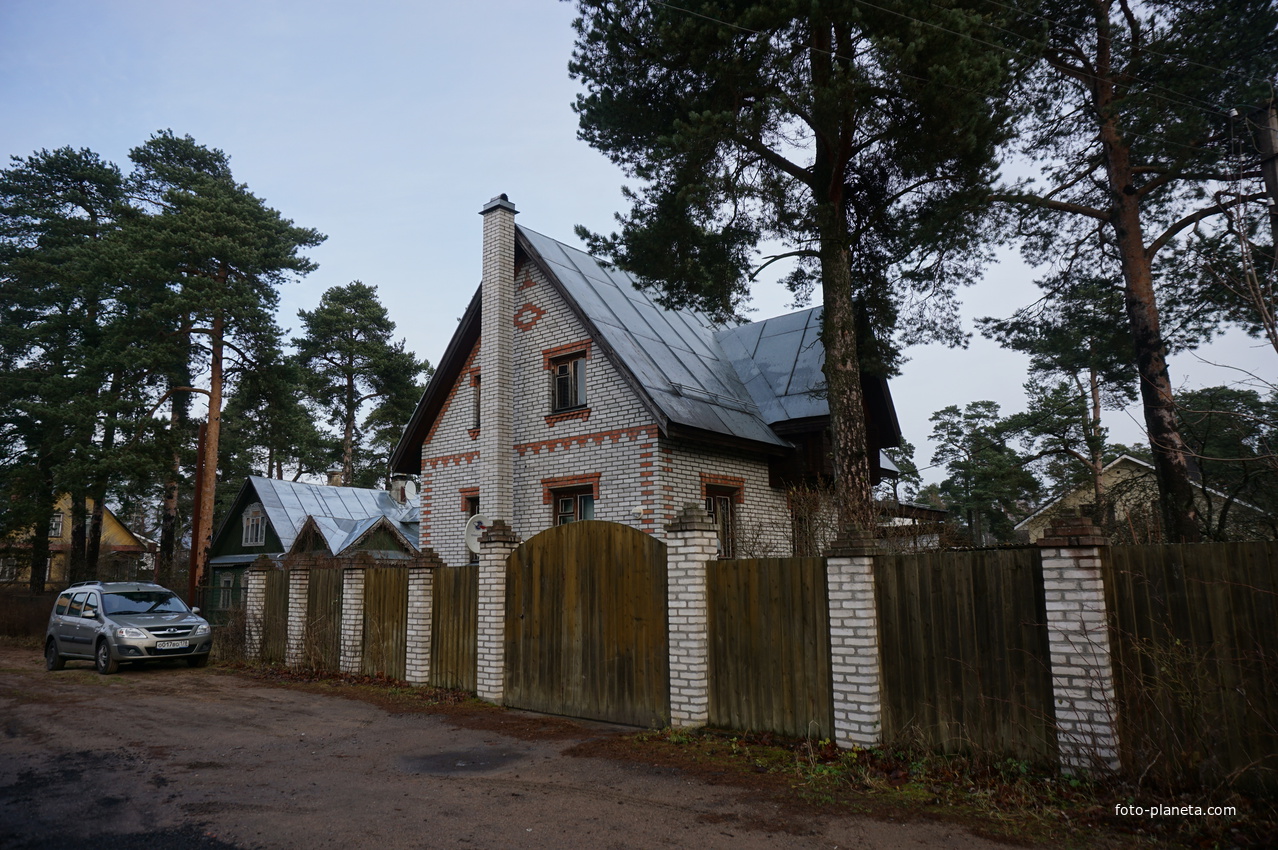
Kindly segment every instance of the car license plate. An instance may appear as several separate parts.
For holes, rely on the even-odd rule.
[[[185,648],[189,647],[189,640],[169,640],[167,641],[158,641],[156,645],[156,649],[163,650]]]

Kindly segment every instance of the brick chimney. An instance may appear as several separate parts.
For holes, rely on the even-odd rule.
[[[481,349],[479,360],[482,380],[480,402],[480,511],[491,520],[502,520],[513,527],[513,387],[515,268],[515,205],[503,194],[491,199],[483,208],[483,252]]]

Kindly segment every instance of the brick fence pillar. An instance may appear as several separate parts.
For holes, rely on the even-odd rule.
[[[668,630],[670,722],[673,727],[699,727],[708,723],[709,685],[709,651],[707,569],[709,561],[717,557],[717,527],[701,506],[690,502],[674,522],[666,526],[668,592]]]
[[[848,530],[834,540],[825,555],[829,613],[830,653],[835,744],[840,747],[873,746],[882,743],[881,663],[874,569],[874,557],[877,551],[873,538],[861,530]]]
[[[245,655],[247,659],[260,660],[262,647],[266,596],[266,573],[275,567],[262,557],[245,572]]]
[[[289,566],[288,577],[288,594],[287,635],[285,662],[290,668],[303,665],[306,655],[306,647],[309,618],[309,587],[310,567],[300,566]]]
[[[508,558],[519,544],[519,539],[503,520],[495,520],[481,538],[481,545],[478,586],[477,649],[477,697],[500,705],[504,698],[505,650],[506,576]]]
[[[342,673],[357,674],[361,672],[363,667],[364,633],[364,594],[366,573],[363,567],[343,568],[343,576],[339,666]]]
[[[433,621],[433,582],[435,571],[444,567],[442,560],[432,549],[426,548],[409,569],[408,583],[407,622],[406,681],[418,685],[429,684],[431,672],[432,633]]]
[[[1038,543],[1041,550],[1057,738],[1061,764],[1066,773],[1081,770],[1118,770],[1119,764],[1114,675],[1106,613],[1102,572],[1102,549],[1108,542],[1086,517],[1064,517],[1057,520]]]

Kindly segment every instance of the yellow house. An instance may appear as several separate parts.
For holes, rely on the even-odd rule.
[[[1057,517],[1082,515],[1090,518],[1117,544],[1161,542],[1161,524],[1157,485],[1152,464],[1124,453],[1102,469],[1102,483],[1105,501],[1098,509],[1092,485],[1085,484],[1057,496],[1017,525],[1016,530],[1027,535],[1030,543],[1037,542]],[[1199,509],[1214,517],[1226,503],[1230,504],[1231,530],[1244,536],[1270,539],[1274,537],[1275,518],[1240,500],[1230,500],[1222,493],[1195,484]]]
[[[99,567],[99,575],[104,579],[129,580],[148,576],[140,574],[153,567],[154,544],[136,535],[117,518],[109,508],[104,506]],[[72,540],[71,499],[69,494],[62,494],[51,517],[47,533],[49,539],[50,561],[46,578],[46,586],[60,588],[68,583],[69,556]],[[14,540],[0,555],[0,583],[7,584],[28,585],[30,578],[29,537]],[[91,514],[94,508],[94,500],[88,499],[86,510]]]

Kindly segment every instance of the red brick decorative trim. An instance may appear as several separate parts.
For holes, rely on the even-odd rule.
[[[591,412],[591,408],[584,408],[576,410],[544,416],[547,425],[551,427],[560,422],[571,420],[588,420]]]
[[[479,367],[475,367],[468,372],[469,380],[469,386],[473,388],[479,385],[481,380],[481,372]]]
[[[480,436],[481,432],[481,428],[472,428],[467,430],[467,432],[471,440],[476,440]]]
[[[459,387],[465,385],[474,386],[474,377],[479,374],[479,367],[475,365],[475,360],[479,353],[482,339],[476,341],[463,366],[457,381],[450,390],[425,437],[423,447],[431,442],[438,427],[445,417],[453,401]]]
[[[590,359],[592,352],[593,340],[587,340],[559,345],[542,351],[543,359],[543,368],[547,370],[551,369],[556,361],[573,355],[580,354],[586,359]]]
[[[460,506],[460,510],[464,512],[468,509],[468,499],[479,497],[480,491],[480,487],[459,488]]]
[[[545,478],[541,479],[543,490],[543,504],[548,505],[552,503],[554,490],[561,490],[569,488],[581,488],[590,487],[594,497],[598,499],[599,483],[602,474],[597,472],[579,475]]]
[[[528,331],[544,316],[546,312],[543,308],[531,303],[526,303],[516,311],[513,321],[515,326],[522,331]]]
[[[607,440],[616,443],[624,440],[633,441],[642,437],[657,439],[659,432],[656,424],[598,432],[589,434],[515,444],[515,448],[519,455],[523,456],[529,452],[539,455],[543,450],[548,453],[560,449],[568,449],[578,446],[585,446],[590,444],[601,445]]]
[[[439,456],[431,458],[423,458],[422,463],[423,471],[429,466],[432,470],[442,467],[453,465],[459,466],[463,463],[470,464],[479,458],[479,450],[469,452]]]
[[[517,287],[517,291],[522,291],[533,287],[537,285],[537,281],[532,276],[530,271],[525,271],[525,279],[519,283]]]
[[[744,500],[745,478],[738,477],[700,473],[701,493],[703,499],[709,495],[709,488],[714,487],[733,490],[732,499],[735,504],[742,504]]]

